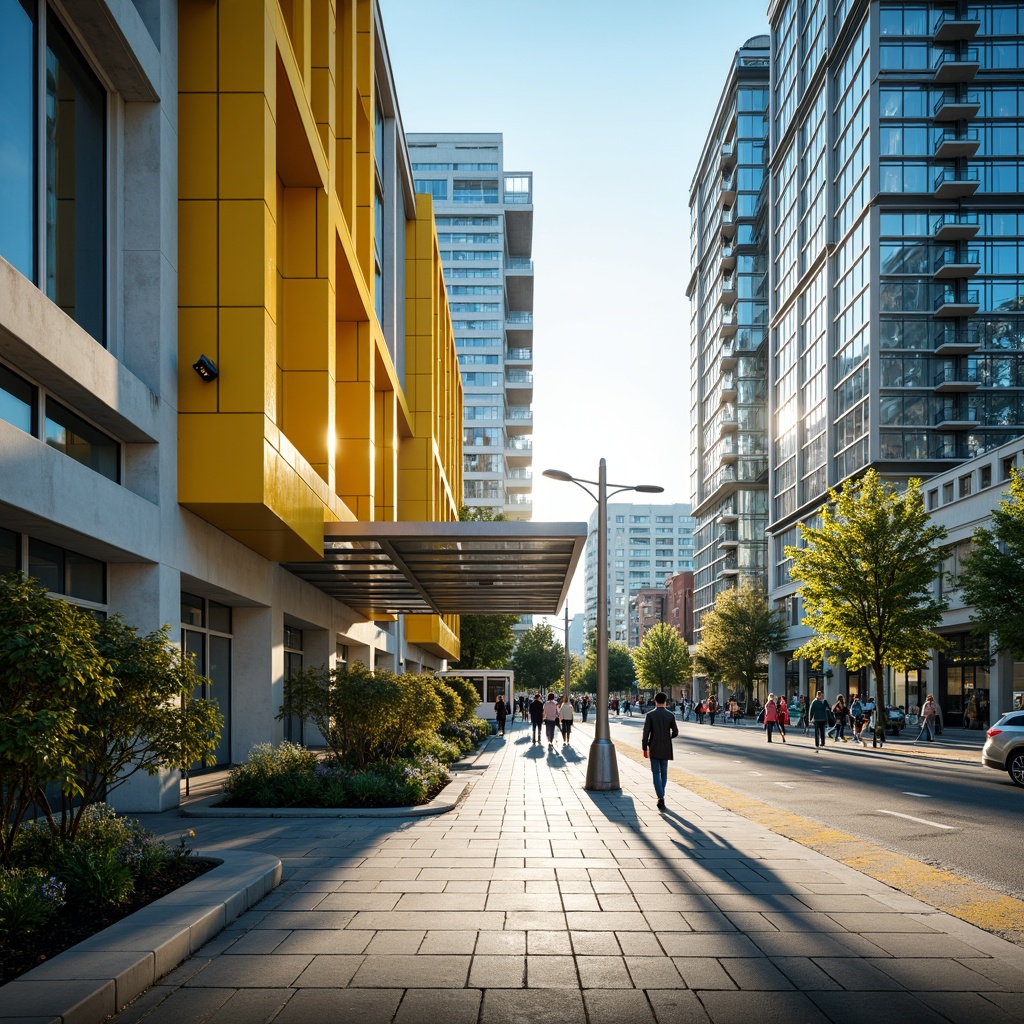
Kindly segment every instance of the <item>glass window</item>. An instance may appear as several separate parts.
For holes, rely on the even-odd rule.
[[[18,534],[6,529],[0,528],[0,574],[15,571],[20,568],[20,538]]]
[[[41,583],[48,593],[65,594],[65,551],[61,548],[32,538],[29,543],[29,556],[28,575]]]
[[[70,551],[65,551],[66,575],[66,594],[81,600],[97,603],[106,603],[105,583],[106,579],[104,562]]]
[[[201,627],[205,626],[204,609],[204,603],[202,598],[185,592],[181,592],[180,600],[181,606],[181,624]]]
[[[229,634],[232,630],[231,613],[231,607],[219,603],[211,600],[208,605],[209,609],[209,628],[216,631]]]
[[[430,195],[436,200],[447,200],[448,196],[448,183],[446,179],[414,179],[414,190],[418,193],[425,193]]]
[[[112,439],[49,397],[46,403],[45,437],[46,443],[100,474],[115,482],[119,482],[120,464],[120,446]]]
[[[36,389],[0,364],[0,418],[27,433],[35,434]]]
[[[35,280],[35,169],[33,157],[35,150],[35,27],[33,13],[36,6],[34,0],[16,0],[0,4],[0,94],[4,98],[0,108],[0,254],[27,278]]]
[[[104,338],[105,306],[105,174],[106,92],[52,13],[47,22],[46,77],[46,294],[84,329],[101,342]]]

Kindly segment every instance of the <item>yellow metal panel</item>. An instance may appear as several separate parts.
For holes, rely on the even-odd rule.
[[[179,256],[178,279],[179,304],[185,306],[215,306],[218,300],[218,267],[217,260],[218,244],[217,203],[213,201],[197,200],[179,200],[178,207],[179,235]]]
[[[411,615],[405,617],[407,639],[409,643],[418,645],[439,657],[456,660],[460,652],[459,638],[444,619],[437,616],[421,615]],[[450,617],[453,621],[457,623],[457,617]]]
[[[220,116],[219,141],[219,189],[221,199],[273,199],[277,186],[275,166],[276,133],[273,115],[263,93],[222,93],[219,98]]]
[[[283,321],[285,336],[284,371],[330,369],[333,373],[335,361],[334,328],[334,293],[327,280],[318,278],[286,278],[284,282],[283,301]]]
[[[218,16],[217,5],[205,0],[178,0],[178,83],[179,93],[194,92],[215,92],[217,88],[217,28]]]
[[[179,199],[217,199],[217,163],[214,157],[217,151],[217,96],[211,93],[186,93],[179,96],[178,153]]]
[[[235,504],[261,503],[263,494],[263,415],[188,414],[179,416],[179,501],[186,506],[223,503],[229,496]]]
[[[267,348],[268,317],[264,307],[236,307],[220,309],[220,338],[221,354],[219,383],[221,388],[220,411],[229,413],[246,412],[263,414],[273,407],[268,398],[268,391],[272,388],[274,376],[273,360],[268,358]]]
[[[267,306],[273,314],[276,270],[276,232],[265,203],[259,201],[233,200],[219,203],[219,218],[221,243],[219,252],[220,274],[220,302],[232,306]]]
[[[190,368],[202,353],[219,362],[217,318],[217,309],[208,307],[181,307],[178,313],[178,408],[180,412],[217,412],[218,386],[217,381],[210,383],[204,381]]]
[[[339,426],[339,436],[345,438],[371,438],[371,424],[373,388],[366,382],[361,381],[351,382],[339,381],[337,385],[337,414]]]
[[[282,190],[283,200],[281,217],[284,243],[282,273],[289,277],[317,277],[317,254],[319,242],[317,227],[317,190],[312,188],[289,187]]]
[[[358,376],[358,324],[352,321],[337,320],[335,324],[336,328],[336,374],[339,380],[350,381],[356,380]]]
[[[219,12],[219,87],[222,92],[264,92],[273,87],[275,81],[276,41],[270,19],[264,3],[259,0],[218,0],[216,7]]]
[[[327,372],[286,372],[283,379],[285,428],[289,439],[311,464],[326,465],[329,459],[328,426],[332,421],[332,382]]]

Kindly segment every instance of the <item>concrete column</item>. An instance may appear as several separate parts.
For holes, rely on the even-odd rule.
[[[235,763],[243,761],[254,745],[265,742],[278,743],[283,737],[283,723],[275,720],[283,694],[283,624],[270,607],[241,607],[233,609],[232,674],[232,709],[231,760]]]

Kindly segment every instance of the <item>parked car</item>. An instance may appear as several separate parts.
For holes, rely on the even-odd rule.
[[[985,766],[1008,772],[1012,781],[1020,787],[1024,787],[1024,712],[1017,711],[1003,715],[987,732],[987,739],[982,752],[982,761]]]

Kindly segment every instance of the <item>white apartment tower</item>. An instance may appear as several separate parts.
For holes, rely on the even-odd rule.
[[[629,598],[641,589],[663,588],[668,577],[680,571],[691,571],[693,567],[693,537],[694,521],[689,503],[657,504],[608,503],[606,524],[608,557],[607,578],[609,640],[627,644],[629,637]],[[590,518],[585,553],[585,622],[586,636],[597,626],[597,583],[598,511],[596,506]]]
[[[464,504],[503,513],[508,520],[526,520],[532,517],[533,341],[532,172],[504,171],[502,134],[409,134],[407,138],[416,192],[429,193],[433,198],[440,248],[464,389]]]

